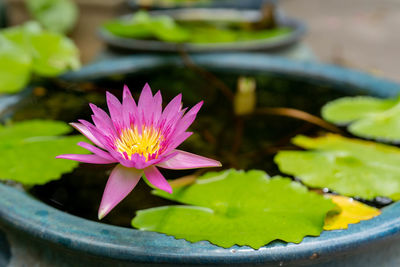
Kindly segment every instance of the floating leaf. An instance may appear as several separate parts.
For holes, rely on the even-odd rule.
[[[262,171],[253,170],[248,172],[231,170],[220,172],[211,172],[197,179],[193,185],[187,187],[175,188],[171,195],[158,190],[154,191],[156,195],[185,204],[181,206],[166,206],[139,211],[132,221],[133,226],[143,230],[160,232],[193,242],[207,240],[216,245],[227,248],[235,245],[248,246],[257,249],[277,239],[289,242],[300,243],[305,236],[317,236],[321,233],[326,215],[334,206],[331,201],[315,193],[307,191],[306,187],[287,178],[278,177],[270,178]]]
[[[71,172],[78,164],[77,162],[57,159],[55,157],[62,153],[86,153],[88,151],[75,145],[79,142],[86,139],[81,136],[59,136],[68,132],[72,129],[66,123],[55,121],[47,121],[35,120],[16,123],[10,126],[0,126],[0,163],[0,180],[13,180],[26,185],[44,184],[52,180],[59,179],[63,173]]]
[[[119,19],[110,21],[104,24],[103,28],[114,35],[128,38],[143,39],[156,39],[160,41],[182,43],[180,42],[195,43],[224,43],[242,41],[256,40],[281,37],[289,34],[292,30],[287,27],[281,27],[273,29],[253,30],[246,29],[245,27],[240,28],[237,24],[233,25],[220,23],[214,26],[211,22],[203,21],[205,22],[176,21],[171,17],[166,15],[158,16],[152,16],[145,11],[138,11],[129,19]]]
[[[338,135],[330,134],[323,137],[315,138],[311,138],[303,136],[298,136],[293,139],[293,143],[303,148],[312,150],[310,151],[281,151],[276,155],[275,160],[282,172],[293,175],[302,180],[302,182],[311,187],[320,188],[328,188],[343,195],[350,196],[356,196],[366,199],[372,199],[379,196],[389,197],[396,200],[400,199],[400,149],[390,146],[367,141],[346,138]]]
[[[124,37],[136,38],[143,39],[141,38],[147,39],[152,37],[157,38],[164,41],[175,42],[181,42],[187,40],[189,33],[184,29],[177,25],[171,17],[167,16],[163,16],[151,17],[146,11],[140,11],[135,13],[130,20],[114,20],[109,22],[104,25],[104,28],[116,35]]]
[[[155,7],[168,8],[189,7],[193,7],[204,6],[204,4],[209,4],[214,0],[137,0],[133,0],[134,3],[142,7],[148,8],[149,7]]]
[[[32,15],[44,28],[49,30],[60,33],[66,33],[72,29],[75,25],[78,17],[78,9],[74,1],[68,0],[25,0],[26,5],[28,9]]]
[[[324,230],[330,230],[347,229],[349,224],[355,224],[361,222],[359,221],[368,220],[381,214],[380,210],[369,206],[362,203],[351,198],[346,197],[337,195],[328,195],[332,200],[338,207],[340,209],[340,213],[329,213],[325,220]]]
[[[79,51],[71,40],[58,34],[47,32],[42,32],[44,33],[32,35],[30,39],[31,45],[34,52],[33,57],[34,62],[33,71],[38,74],[44,76],[56,76],[68,70],[77,70],[80,66],[79,55]]]
[[[1,32],[3,36],[12,41],[15,45],[20,47],[29,53],[32,58],[32,71],[43,76],[56,76],[68,70],[74,70],[80,67],[79,55],[79,51],[73,42],[68,38],[60,34],[43,30],[39,24],[35,22],[28,22],[23,25],[5,29]]]
[[[380,99],[372,97],[362,96],[356,97],[347,97],[338,99],[327,104],[322,109],[322,114],[323,118],[335,124],[344,125],[350,124],[348,130],[355,135],[362,137],[393,142],[400,142],[400,98],[394,99]]]
[[[24,88],[28,82],[31,72],[43,76],[56,76],[68,70],[74,70],[80,67],[79,55],[79,51],[71,40],[59,34],[42,30],[39,24],[35,22],[28,22],[23,25],[5,29],[0,31],[0,77],[2,81],[0,84],[0,93],[11,93],[16,92]]]
[[[1,31],[1,34],[9,40],[29,53],[33,61],[33,71],[42,76],[56,76],[68,70],[74,70],[80,67],[79,55],[79,51],[72,41],[68,38],[60,34],[43,30],[40,25],[34,22],[28,22],[23,25],[5,29]]]
[[[30,55],[20,48],[16,46],[10,41],[0,35],[0,89],[0,93],[13,93],[26,86],[28,82],[30,77],[31,63],[31,59]]]

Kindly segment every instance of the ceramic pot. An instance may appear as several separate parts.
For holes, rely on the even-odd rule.
[[[118,227],[84,219],[68,214],[42,203],[25,192],[15,187],[0,182],[0,266],[21,266],[17,264],[48,266],[195,266],[203,265],[212,266],[378,266],[399,266],[400,258],[400,203],[395,203],[383,208],[381,215],[373,219],[349,226],[348,230],[325,231],[318,237],[307,237],[299,244],[275,242],[256,250],[246,247],[234,247],[226,249],[205,242],[192,243],[154,232],[139,231],[134,229]],[[305,63],[258,54],[241,54],[235,53],[218,55],[195,55],[192,60],[200,66],[217,72],[242,74],[246,73],[271,75],[313,83],[319,83],[346,94],[360,93],[382,97],[393,97],[400,93],[400,85],[392,82],[355,71],[316,63]],[[138,55],[124,58],[102,61],[83,67],[80,71],[63,75],[65,81],[89,81],[122,74],[130,74],[163,66],[183,66],[182,58],[175,56]],[[12,103],[8,97],[7,104],[2,97],[0,104],[4,106]]]

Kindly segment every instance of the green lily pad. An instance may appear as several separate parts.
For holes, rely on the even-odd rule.
[[[113,20],[105,24],[104,27],[106,29],[110,32],[116,35],[124,37],[137,38],[141,39],[142,38],[147,39],[153,37],[157,38],[164,41],[175,42],[181,42],[187,40],[190,34],[186,30],[179,26],[175,22],[171,17],[167,16],[162,16],[152,17],[145,11],[140,11],[135,13],[130,20]]]
[[[353,134],[362,137],[397,143],[400,142],[400,98],[394,99],[382,99],[371,97],[360,96],[356,97],[347,97],[338,99],[327,104],[322,109],[322,115],[325,120],[340,125],[349,125],[348,130]]]
[[[54,158],[58,155],[69,153],[86,154],[88,151],[75,145],[79,142],[87,140],[82,136],[60,136],[71,131],[71,129],[65,122],[33,120],[16,123],[9,126],[0,126],[0,163],[0,180],[12,180],[28,186],[42,184],[61,178],[62,174],[72,171],[80,163],[73,161],[63,160]]]
[[[303,183],[311,187],[318,188],[328,188],[340,194],[353,197],[359,197],[370,200],[379,196],[388,197],[396,200],[400,200],[400,149],[396,147],[380,144],[372,142],[346,138],[338,135],[332,134],[317,138],[311,138],[303,136],[298,136],[293,139],[293,143],[302,148],[309,149],[309,151],[280,151],[274,159],[283,173],[289,174],[301,179]]]
[[[2,30],[0,32],[0,93],[14,93],[19,91],[25,87],[28,83],[32,73],[47,77],[51,77],[56,76],[66,71],[80,68],[79,51],[72,41],[60,34],[52,32],[44,31],[38,23],[34,22],[29,22],[19,26],[13,27]]]
[[[61,33],[66,33],[70,31],[75,25],[78,17],[78,10],[77,6],[74,1],[68,0],[25,0],[26,5],[31,14],[45,29],[56,32]]]
[[[44,33],[32,35],[30,39],[31,45],[34,52],[33,57],[34,62],[33,71],[38,74],[44,76],[56,76],[68,70],[77,70],[80,66],[79,51],[73,42],[69,39],[58,34],[47,32],[42,32]]]
[[[290,33],[292,29],[285,27],[280,27],[273,29],[250,30],[244,27],[236,27],[239,25],[231,25],[227,22],[225,26],[220,23],[214,24],[210,22],[198,22],[182,21],[176,20],[171,17],[166,15],[158,16],[153,16],[145,11],[138,11],[129,19],[120,19],[112,20],[104,24],[103,28],[114,35],[127,38],[144,39],[155,39],[160,41],[169,42],[182,43],[180,42],[201,44],[208,43],[226,43],[240,41],[247,41],[282,37]]]
[[[0,32],[3,36],[12,42],[16,46],[28,52],[32,59],[32,71],[39,75],[47,77],[56,76],[66,71],[80,68],[79,51],[72,40],[60,34],[43,30],[39,24],[35,22],[28,22],[23,25],[5,29]]]
[[[13,93],[26,86],[30,78],[31,62],[32,61],[30,55],[20,48],[13,45],[13,43],[4,37],[0,35],[0,82],[0,93]]]
[[[137,216],[132,221],[132,225],[142,230],[154,231],[185,239],[191,242],[206,240],[219,246],[227,248],[234,245],[247,246],[257,249],[275,240],[297,243],[301,242],[305,236],[318,236],[322,231],[326,214],[336,206],[328,199],[315,193],[308,191],[306,187],[287,178],[278,177],[270,178],[265,172],[254,170],[248,172],[232,170],[220,172],[210,172],[200,178],[192,185],[187,187],[175,188],[172,195],[159,190],[153,191],[156,195],[185,204],[181,206],[168,206],[148,209],[137,212]]]
[[[134,2],[143,7],[158,7],[167,8],[188,7],[195,7],[198,5],[203,4],[208,4],[214,0],[155,0],[151,1],[145,0],[137,0]]]

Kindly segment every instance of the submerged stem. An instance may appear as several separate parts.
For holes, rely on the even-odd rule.
[[[343,134],[343,133],[340,129],[318,117],[303,111],[291,108],[259,108],[255,110],[254,114],[265,115],[275,115],[289,117],[299,119],[311,123],[329,131],[331,131],[337,133]]]
[[[242,117],[237,117],[236,120],[235,126],[235,130],[234,141],[232,147],[232,154],[237,154],[242,144],[243,135],[244,127],[244,121]]]
[[[207,80],[208,80],[218,89],[232,102],[234,98],[234,95],[231,89],[221,80],[216,76],[207,70],[200,67],[196,64],[192,60],[189,55],[184,48],[181,47],[179,50],[181,56],[183,60],[185,65],[190,68],[194,71],[201,75]]]
[[[199,170],[190,175],[184,176],[182,177],[169,182],[172,188],[178,188],[190,185],[196,182],[198,176],[199,176],[205,172],[203,170]]]

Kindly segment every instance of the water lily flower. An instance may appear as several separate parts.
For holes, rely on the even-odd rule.
[[[107,164],[118,163],[112,171],[109,178],[104,191],[98,214],[99,220],[105,216],[132,191],[144,173],[149,182],[155,187],[172,194],[172,188],[157,167],[168,169],[187,169],[207,167],[221,167],[221,162],[176,149],[177,147],[193,133],[186,131],[195,119],[197,114],[203,103],[203,100],[186,112],[186,108],[182,110],[182,95],[177,95],[162,111],[162,97],[159,90],[153,97],[150,86],[146,84],[141,93],[138,104],[134,100],[128,87],[124,87],[122,104],[115,96],[107,91],[106,97],[110,116],[104,111],[93,104],[89,104],[93,112],[92,119],[94,124],[84,120],[79,120],[80,123],[72,123],[70,124],[88,138],[94,145],[84,142],[77,144],[93,153],[88,155],[68,154],[57,156],[57,158],[73,160],[86,163],[101,164]]]

